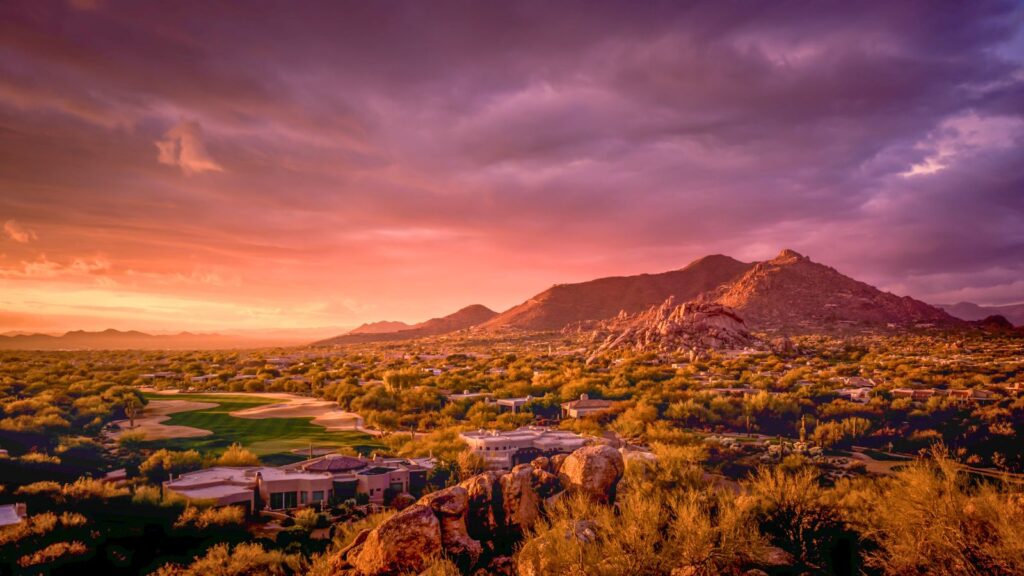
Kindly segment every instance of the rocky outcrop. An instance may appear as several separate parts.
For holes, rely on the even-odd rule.
[[[422,571],[430,559],[438,556],[442,550],[442,538],[441,523],[438,519],[434,509],[429,506],[418,504],[410,507],[386,520],[368,534],[360,545],[349,549],[344,559],[362,576],[379,576]]]
[[[635,316],[622,316],[601,326],[592,336],[592,341],[604,340],[597,348],[594,356],[617,350],[629,350],[637,352],[686,353],[697,356],[712,350],[743,349],[761,347],[761,343],[749,333],[742,318],[730,309],[722,305],[703,301],[693,301],[678,305],[670,298],[661,304]]]
[[[457,485],[427,495],[371,530],[360,533],[352,543],[331,559],[333,574],[349,576],[383,576],[387,574],[414,573],[422,571],[435,559],[443,555],[455,562],[464,573],[494,568],[499,573],[510,573],[509,560],[502,554],[508,554],[526,531],[544,516],[546,506],[551,499],[566,491],[582,493],[595,501],[609,504],[614,502],[617,485],[624,471],[623,457],[614,448],[603,446],[583,447],[566,457],[540,458],[529,464],[518,465],[508,473],[488,472],[470,478]]]
[[[440,521],[441,539],[441,544],[447,555],[455,561],[457,565],[469,567],[476,564],[482,551],[482,547],[479,541],[470,537],[467,530],[466,515],[468,508],[468,491],[463,486],[454,486],[443,490],[426,495],[417,503],[430,508]]]
[[[594,501],[607,504],[614,501],[617,484],[624,472],[625,466],[623,457],[619,451],[606,445],[600,445],[581,448],[567,457],[561,468],[560,473],[563,483],[570,491],[582,494]]]

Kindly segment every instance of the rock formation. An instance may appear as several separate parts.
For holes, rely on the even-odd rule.
[[[614,501],[617,483],[624,473],[624,461],[621,453],[607,445],[597,445],[579,449],[567,457],[561,467],[560,476],[564,485],[571,491],[580,493],[597,502],[607,504]]]
[[[698,355],[711,350],[744,349],[761,345],[747,330],[743,319],[730,309],[722,305],[703,301],[694,301],[678,305],[670,298],[660,305],[634,316],[623,316],[605,324],[594,333],[592,339],[600,339],[604,334],[604,342],[597,347],[596,354],[617,350],[632,350],[638,352],[678,353],[692,352]]]
[[[498,552],[509,552],[512,545],[543,516],[547,502],[566,491],[582,493],[598,502],[609,504],[614,502],[616,488],[624,472],[623,456],[616,450],[607,446],[583,447],[565,458],[560,471],[552,467],[552,459],[538,458],[534,463],[518,465],[509,473],[485,472],[453,486],[424,496],[416,503],[386,520],[374,529],[361,532],[350,545],[339,552],[331,560],[332,573],[341,576],[377,576],[421,572],[434,559],[444,554],[467,573],[478,567],[500,565],[507,572],[509,561]]]

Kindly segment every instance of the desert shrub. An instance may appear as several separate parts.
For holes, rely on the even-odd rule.
[[[480,454],[470,450],[466,450],[458,454],[457,462],[460,479],[464,480],[473,476],[481,473],[486,470],[486,461]]]
[[[244,448],[238,443],[233,443],[225,451],[215,462],[216,466],[238,467],[258,466],[260,462],[256,454]]]
[[[988,483],[973,487],[969,484],[967,475],[940,447],[933,450],[931,459],[922,459],[902,470],[893,478],[870,481],[844,486],[842,502],[847,520],[878,548],[865,555],[866,565],[886,574],[1024,574],[1024,501],[1019,486]]]
[[[295,512],[294,517],[295,526],[305,531],[311,531],[317,527],[320,515],[314,508],[304,508]]]
[[[304,573],[304,562],[300,556],[287,554],[281,551],[264,549],[262,545],[253,543],[241,543],[232,548],[227,544],[218,544],[209,549],[205,555],[196,558],[194,562],[187,566],[168,564],[155,571],[154,576],[242,576],[256,574],[274,576],[283,576]]]
[[[72,557],[84,555],[88,550],[85,544],[79,541],[72,541],[70,542],[60,542],[54,543],[32,553],[24,555],[18,559],[18,565],[23,568],[26,568],[54,562],[60,560],[67,560]]]
[[[807,468],[790,471],[783,469],[760,468],[747,483],[749,496],[741,500],[756,521],[761,531],[772,543],[791,554],[807,567],[827,570],[834,561],[849,563],[849,558],[843,556],[839,550],[850,542],[851,537],[844,528],[838,511],[819,484],[815,470]]]
[[[517,559],[520,565],[530,567],[537,574],[571,574],[601,576],[627,574],[640,576],[668,574],[679,568],[690,574],[717,574],[740,563],[766,546],[755,526],[730,494],[704,488],[695,489],[680,487],[676,489],[656,488],[652,491],[632,490],[620,495],[617,510],[578,498],[566,498],[559,502],[545,519],[532,530]]]
[[[220,527],[241,525],[244,521],[245,513],[243,509],[237,506],[227,506],[216,508],[207,508],[201,509],[195,506],[187,506],[174,524],[174,528],[188,528],[192,527],[202,530],[212,526]]]
[[[337,524],[335,526],[335,534],[334,541],[336,545],[343,547],[352,541],[358,533],[365,529],[373,529],[387,519],[394,515],[394,511],[384,511],[371,514],[360,519]]]

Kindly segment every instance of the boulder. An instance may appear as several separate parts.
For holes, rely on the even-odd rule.
[[[558,474],[562,465],[567,457],[567,454],[556,454],[550,458],[549,471],[553,473]]]
[[[441,524],[431,506],[416,504],[391,517],[369,532],[364,541],[358,548],[349,552],[347,559],[359,572],[363,576],[382,576],[409,572],[418,573],[426,568],[430,560],[442,552]]]
[[[493,540],[504,525],[503,501],[500,480],[502,474],[492,471],[480,474],[463,481],[459,485],[467,490],[468,507],[466,522],[468,532],[471,537],[482,542]]]
[[[431,509],[439,520],[441,533],[441,543],[445,553],[460,567],[470,567],[476,564],[482,552],[482,547],[479,541],[470,537],[467,531],[466,518],[468,507],[468,490],[461,486],[454,486],[443,490],[431,493],[423,497],[418,503]]]
[[[551,472],[550,461],[547,457],[542,456],[535,459],[530,464],[536,469],[542,470],[547,472]]]
[[[624,472],[624,459],[619,451],[607,445],[581,447],[567,457],[561,467],[560,474],[562,482],[570,492],[582,494],[596,502],[608,504],[614,502],[617,485]]]
[[[338,552],[332,559],[331,566],[332,568],[331,573],[339,573],[344,570],[352,567],[351,560],[348,558],[351,552],[353,557],[357,554],[362,545],[366,540],[371,531],[368,529],[362,529],[356,536],[352,542]]]
[[[534,468],[528,464],[521,464],[516,466],[508,473],[501,477],[500,483],[503,500],[502,505],[504,516],[505,526],[515,532],[521,534],[534,525],[540,517],[541,499],[534,488]]]

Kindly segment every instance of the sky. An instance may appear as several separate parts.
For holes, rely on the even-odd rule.
[[[178,2],[16,0],[0,3],[0,331],[58,331],[74,329],[257,330],[352,326],[369,320],[421,321],[477,302],[501,311],[557,283],[676,269],[703,255],[721,253],[746,261],[766,259],[789,247],[880,288],[932,302],[1010,303],[1024,301],[1024,4],[1017,2],[731,2],[478,1]]]

